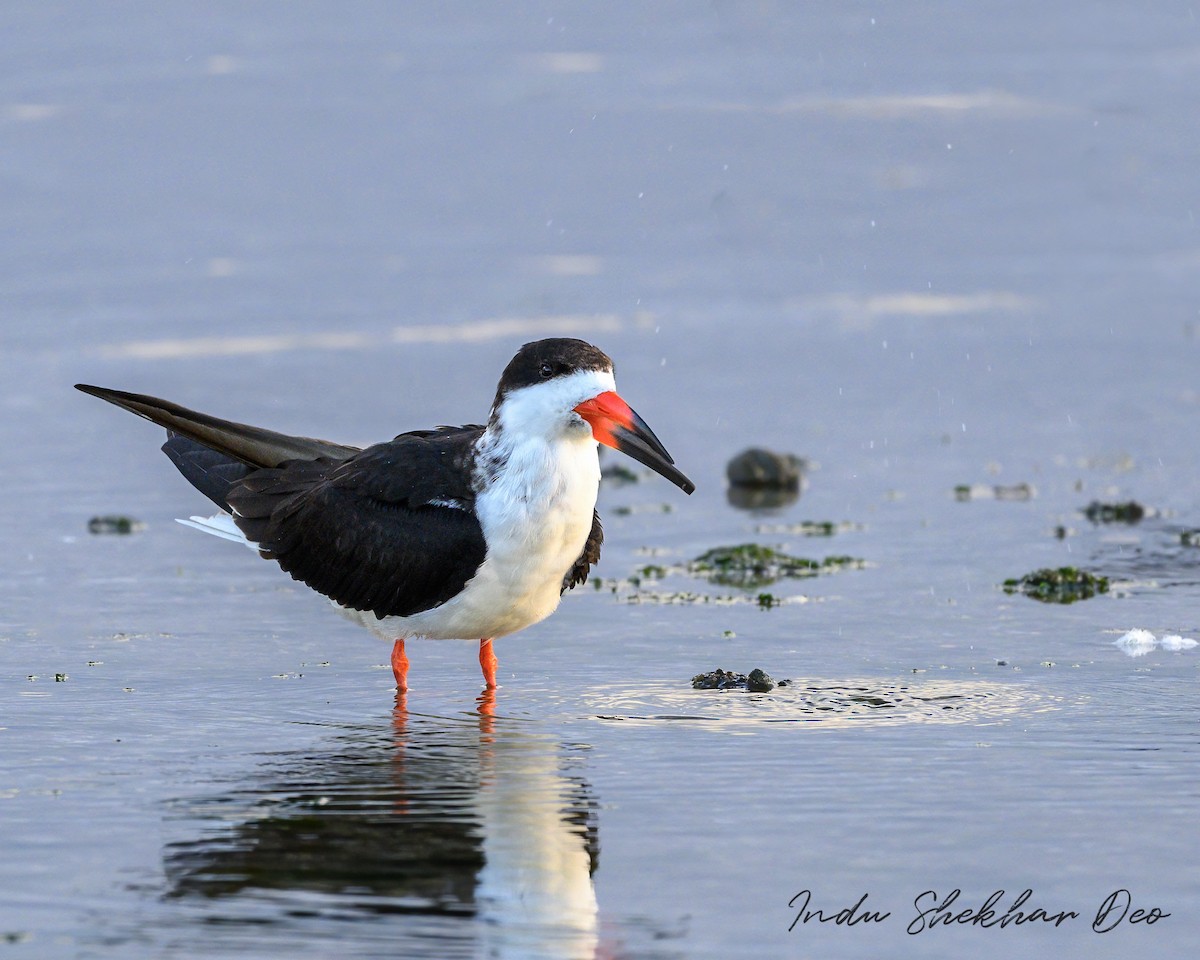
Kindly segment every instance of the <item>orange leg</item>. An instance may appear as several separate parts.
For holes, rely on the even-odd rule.
[[[407,689],[407,674],[409,666],[409,661],[405,652],[405,638],[396,638],[391,655],[391,663],[398,693],[404,693]]]
[[[479,659],[487,689],[491,690],[497,687],[495,674],[498,662],[493,649],[491,638],[484,638],[480,640]]]

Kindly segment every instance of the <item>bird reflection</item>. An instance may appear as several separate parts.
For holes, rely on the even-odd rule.
[[[404,695],[398,696],[389,724],[344,733],[322,754],[271,757],[245,784],[221,795],[180,801],[175,805],[185,818],[214,824],[201,838],[169,845],[164,852],[168,898],[201,898],[227,906],[242,898],[279,902],[279,922],[287,923],[299,899],[306,915],[419,918],[455,921],[453,939],[473,942],[486,956],[594,958],[598,952],[597,906],[592,879],[599,854],[595,804],[586,781],[574,773],[584,749],[526,729],[527,723],[497,716],[494,690],[480,696],[475,712],[451,718],[412,713]]]

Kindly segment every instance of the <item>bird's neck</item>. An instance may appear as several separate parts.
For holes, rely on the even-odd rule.
[[[550,438],[533,435],[514,436],[493,422],[477,440],[473,484],[478,496],[489,490],[499,492],[502,488],[507,499],[533,504],[539,501],[552,501],[567,497],[573,500],[590,497],[589,511],[594,505],[599,482],[598,443],[587,433],[566,433]]]

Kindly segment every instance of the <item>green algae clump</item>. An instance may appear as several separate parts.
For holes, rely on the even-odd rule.
[[[1124,503],[1103,503],[1095,500],[1084,509],[1084,514],[1087,519],[1094,524],[1118,523],[1135,524],[1139,522],[1149,514],[1147,510],[1142,504],[1132,500]]]
[[[808,577],[836,569],[849,568],[861,568],[864,564],[862,560],[846,556],[832,556],[820,561],[806,558],[795,557],[761,544],[747,543],[739,545],[711,549],[687,565],[687,572],[710,580],[718,584],[752,590],[767,586],[782,578]]]
[[[1108,578],[1072,567],[1039,569],[1020,578],[1006,580],[1002,587],[1007,594],[1022,593],[1042,602],[1066,604],[1093,597],[1098,594],[1107,593],[1109,589]]]

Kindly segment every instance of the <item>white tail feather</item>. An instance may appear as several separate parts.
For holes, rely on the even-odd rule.
[[[217,537],[241,544],[257,551],[257,546],[249,541],[236,525],[232,517],[226,513],[219,513],[210,517],[193,516],[187,519],[177,518],[177,522]]]

